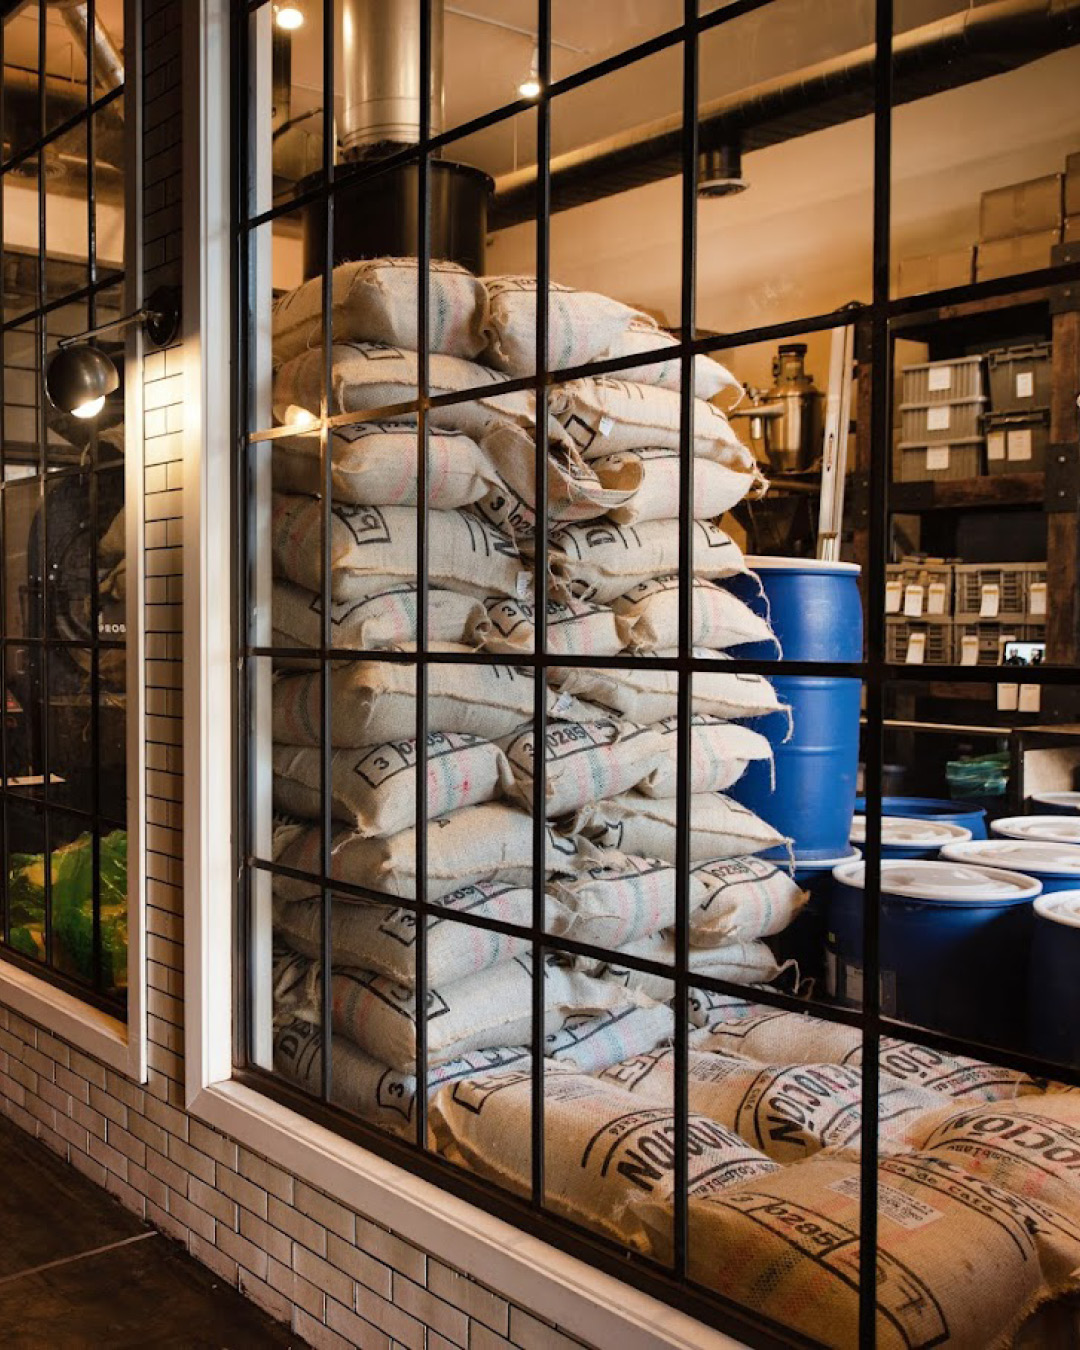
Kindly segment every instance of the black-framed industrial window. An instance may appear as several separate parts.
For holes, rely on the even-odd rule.
[[[73,6],[20,3],[4,5],[0,78],[3,253],[2,472],[3,733],[3,894],[0,955],[110,1012],[122,1014],[126,1004],[128,959],[125,499],[123,388],[109,397],[99,417],[83,421],[54,407],[45,394],[44,371],[59,341],[124,314],[128,158],[124,76],[125,6],[122,0],[92,0]],[[122,370],[124,346],[105,339],[100,344]]]
[[[835,5],[820,25],[797,0],[669,4],[631,22],[620,7],[556,25],[547,0],[526,26],[491,23],[518,38],[518,57],[494,66],[460,27],[486,21],[429,4],[393,6],[392,40],[373,6],[331,0],[294,6],[238,2],[234,8],[236,365],[234,446],[237,837],[237,1073],[271,1096],[754,1344],[873,1341],[897,1328],[914,1345],[928,1331],[911,1309],[936,1296],[879,1294],[879,1259],[891,1261],[889,1224],[921,1226],[894,1204],[884,1106],[890,1047],[979,1060],[1004,1074],[1079,1083],[1078,1064],[1034,1053],[1026,1041],[898,1016],[881,966],[883,781],[889,754],[922,755],[903,735],[940,733],[945,717],[911,712],[910,696],[958,699],[1017,677],[949,654],[930,683],[918,642],[890,656],[886,584],[901,512],[958,509],[946,486],[912,492],[899,474],[900,342],[926,340],[940,361],[1066,311],[1080,267],[1061,244],[1061,220],[1003,264],[901,284],[892,250],[920,189],[918,155],[930,162],[953,90],[985,91],[1027,67],[1065,82],[1077,72],[1073,19],[1030,12],[1012,30],[994,8],[914,14],[888,0]],[[792,982],[779,965],[704,963],[694,897],[700,864],[755,852],[748,842],[708,849],[696,786],[696,718],[711,675],[860,681],[866,872],[857,949],[860,991],[846,1001]],[[698,443],[717,405],[698,396],[699,356],[759,369],[761,344],[820,343],[849,328],[857,371],[843,550],[862,564],[863,659],[776,661],[700,635],[695,507],[706,476]],[[741,1289],[721,1272],[755,1260],[749,1218],[736,1253],[708,1235],[709,1166],[747,1168],[747,1209],[785,1210],[805,1236],[834,1219],[769,1187],[771,1154],[713,1159],[714,1119],[691,1108],[691,1057],[702,1052],[700,1008],[722,999],[816,1019],[860,1070],[860,1124],[822,1189],[849,1201],[831,1233],[847,1304],[822,1323],[770,1268]],[[664,846],[662,941],[645,945],[554,921],[567,839],[621,846],[624,868],[647,873],[622,800],[645,780],[595,760],[559,816],[563,749],[605,743],[604,677],[669,674]],[[638,638],[603,638],[628,591],[568,564],[567,520],[601,521],[616,497],[567,516],[574,445],[612,435],[626,411],[598,414],[581,394],[621,377],[677,412],[658,444],[678,465],[661,548],[675,603],[644,616]],[[658,1134],[634,1162],[655,1180],[578,1194],[565,1162],[576,1082],[561,1092],[559,1060],[585,1077],[666,1048],[669,1087],[640,1110]],[[655,234],[653,266],[620,301],[650,296],[636,346],[579,343],[559,281],[586,284],[646,218]],[[997,494],[1007,513],[1053,484],[1064,505],[1048,529],[1075,570],[1077,417],[1060,397],[1046,420],[1062,469],[1010,475]],[[566,1044],[637,1009],[558,982],[595,976],[649,990],[671,1024],[643,1047],[608,1032],[625,1053],[605,1062]],[[1047,658],[1022,679],[1066,707],[1076,668],[1075,602],[1051,592]],[[523,489],[503,459],[499,491],[468,497],[472,448],[502,431],[518,447],[525,428],[533,473]],[[789,199],[771,150],[817,132],[822,198]],[[478,267],[488,235],[488,274],[517,274],[508,291],[538,303],[490,317],[500,286],[469,302],[469,275],[431,269],[446,250]],[[510,969],[499,998],[509,1040],[481,1034],[469,1018],[483,1000],[467,979]],[[773,205],[754,225],[703,223],[708,186],[735,211],[746,181]],[[498,177],[486,224],[447,228],[447,197],[485,195],[477,160]],[[468,1130],[493,1083],[517,1099],[494,1142]],[[485,695],[499,680],[527,688],[533,742],[493,729],[522,692]],[[585,208],[668,183],[652,216],[627,203],[627,224]],[[760,553],[784,554],[763,516],[750,501],[734,522]],[[769,470],[797,509],[810,480],[775,447]],[[726,317],[712,296],[724,246],[744,251],[733,278]],[[376,277],[325,266],[389,254],[400,259]],[[479,341],[454,304],[478,305],[498,340]],[[512,801],[525,832],[469,810]],[[474,542],[457,550],[443,518],[455,513]],[[770,257],[771,283],[751,286],[760,246]],[[830,229],[844,240],[839,259],[824,251]],[[456,1080],[439,1078],[453,1048]],[[990,336],[965,331],[981,314]],[[622,813],[591,813],[615,797]]]

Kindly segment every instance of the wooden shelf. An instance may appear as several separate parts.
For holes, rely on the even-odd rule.
[[[991,475],[966,479],[895,483],[890,488],[889,505],[892,512],[916,513],[929,510],[966,510],[983,508],[996,509],[1007,506],[1042,505],[1045,497],[1045,475],[1041,472]]]

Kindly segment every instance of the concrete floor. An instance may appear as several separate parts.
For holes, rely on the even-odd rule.
[[[0,1344],[7,1350],[119,1350],[155,1348],[185,1350],[272,1350],[276,1347],[300,1349],[304,1344],[172,1243],[127,1212],[113,1198],[8,1121],[0,1118]]]

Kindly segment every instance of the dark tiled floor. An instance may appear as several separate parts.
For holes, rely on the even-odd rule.
[[[169,1350],[272,1350],[304,1344],[172,1243],[138,1221],[107,1194],[17,1128],[0,1118],[0,1344],[7,1350],[118,1350],[159,1348]]]

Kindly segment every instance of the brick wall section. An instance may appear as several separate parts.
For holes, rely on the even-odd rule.
[[[110,1193],[316,1347],[404,1350],[575,1350],[580,1344],[540,1318],[198,1122],[183,1112],[182,705],[182,354],[179,345],[148,355],[144,369],[147,778],[146,823],[149,1078],[145,1086],[133,1083],[0,1005],[0,1111]],[[144,0],[144,287],[181,281],[181,0]]]

